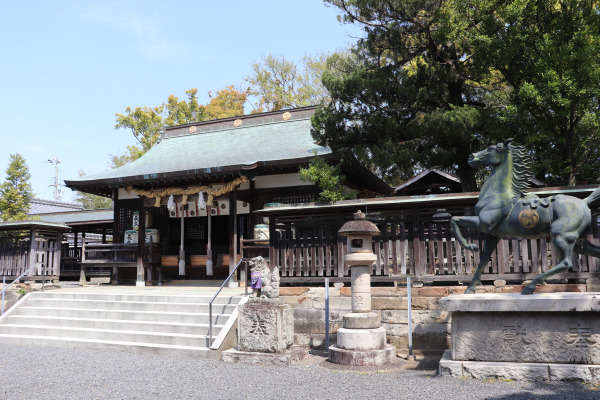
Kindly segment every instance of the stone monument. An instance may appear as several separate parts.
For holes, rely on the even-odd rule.
[[[242,362],[252,364],[268,364],[291,365],[292,362],[302,358],[306,353],[305,349],[292,348],[294,337],[294,326],[293,309],[290,305],[279,302],[279,272],[277,267],[270,269],[266,260],[261,257],[256,257],[250,260],[251,269],[253,296],[239,309],[238,324],[238,349],[224,351],[221,356],[223,361],[234,362]]]
[[[337,234],[347,236],[348,248],[348,253],[345,257],[345,262],[350,265],[351,279],[351,297],[352,313],[346,314],[343,318],[343,328],[339,328],[337,332],[337,344],[330,347],[330,361],[337,364],[356,366],[369,366],[382,365],[393,361],[396,356],[395,347],[387,343],[385,330],[381,325],[380,316],[371,310],[371,288],[370,283],[371,267],[377,258],[372,251],[372,236],[380,234],[379,229],[372,223],[365,220],[365,214],[359,211],[353,215],[355,219],[344,224]]]
[[[596,383],[600,382],[600,304],[600,293],[541,293],[528,296],[513,294],[495,294],[453,295],[440,299],[440,308],[452,312],[451,338],[453,347],[445,352],[438,370],[441,375],[487,379],[556,380],[571,380]]]

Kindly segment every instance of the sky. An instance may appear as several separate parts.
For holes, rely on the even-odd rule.
[[[251,72],[250,63],[269,53],[298,63],[304,55],[344,50],[361,34],[356,28],[338,22],[336,8],[326,6],[321,0],[197,1],[121,0],[117,1],[57,0],[18,1],[0,0],[0,47],[3,58],[0,64],[0,182],[4,181],[11,154],[19,154],[25,158],[31,175],[30,183],[37,198],[53,200],[56,167],[58,163],[59,181],[77,179],[80,171],[90,174],[107,170],[110,156],[121,154],[136,141],[128,129],[115,130],[115,113],[125,113],[126,106],[160,106],[171,94],[184,99],[186,90],[197,87],[201,103],[209,102],[208,91],[216,92],[230,85],[244,87],[245,79]],[[61,201],[73,202],[75,193],[62,186]]]

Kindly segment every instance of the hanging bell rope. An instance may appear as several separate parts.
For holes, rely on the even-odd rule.
[[[212,205],[213,198],[230,192],[240,185],[249,181],[246,176],[241,176],[232,181],[225,183],[222,187],[215,189],[207,185],[194,186],[186,188],[176,187],[149,190],[135,189],[131,186],[126,187],[127,193],[132,192],[139,196],[143,196],[149,198],[156,198],[155,206],[160,203],[160,199],[163,197],[169,196],[169,203],[171,202],[173,195],[186,195],[184,205],[187,201],[187,196],[197,194],[200,192],[206,192],[208,198],[206,202],[207,205]]]

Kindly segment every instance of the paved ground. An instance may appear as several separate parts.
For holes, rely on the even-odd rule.
[[[250,366],[186,358],[81,349],[65,349],[3,345],[0,341],[0,400],[109,399],[264,399],[290,400],[299,399],[425,399],[440,400],[485,399],[496,400],[519,399],[559,400],[600,399],[600,388],[578,383],[532,383],[512,381],[483,381],[436,376],[437,359],[427,358],[413,363],[400,359],[394,365],[384,368],[353,368],[330,364],[322,353],[314,352],[293,367]],[[203,284],[204,288],[171,286],[138,288],[125,286],[79,287],[75,283],[62,285],[65,291],[100,291],[173,294],[214,294],[216,288]],[[241,295],[244,289],[225,289],[223,296]]]
[[[391,368],[346,368],[328,363],[322,354],[312,354],[294,367],[250,366],[203,360],[105,351],[45,348],[20,346],[10,347],[0,344],[0,400],[21,399],[251,399],[407,399],[492,399],[496,400],[517,399],[561,400],[570,399],[600,399],[600,393],[596,388],[576,383],[562,384],[507,381],[485,381],[440,377],[435,374],[436,360],[427,360],[411,363],[401,360]]]

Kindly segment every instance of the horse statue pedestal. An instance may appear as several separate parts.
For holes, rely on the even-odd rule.
[[[509,379],[539,381],[545,380],[556,381],[565,380],[595,383],[600,382],[600,293],[542,293],[525,296],[514,294],[488,294],[452,295],[439,300],[441,309],[452,312],[451,338],[452,348],[446,351],[439,365],[440,375],[486,379]]]

